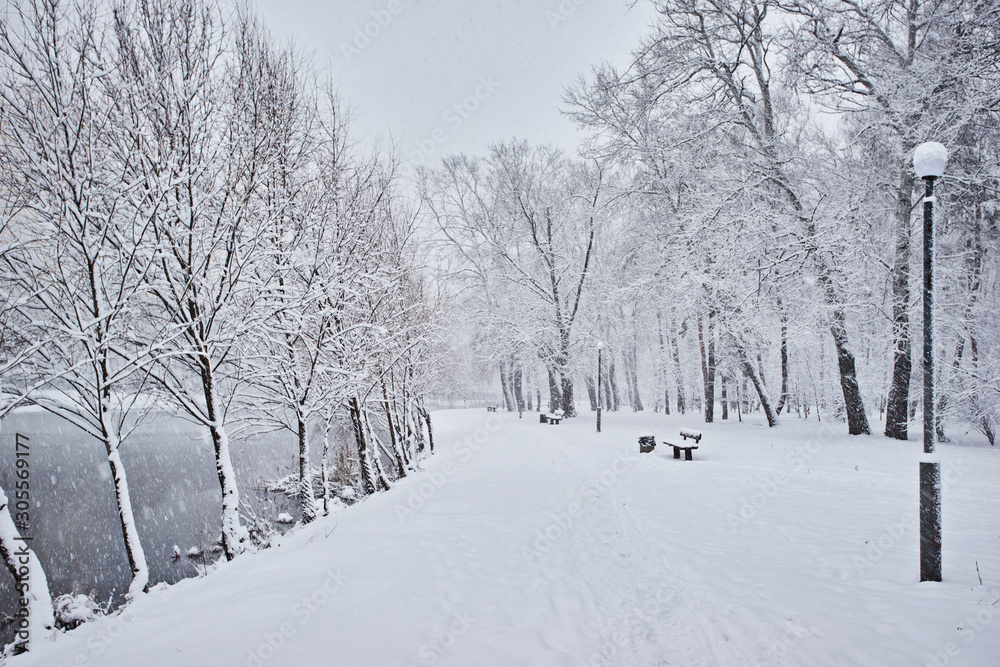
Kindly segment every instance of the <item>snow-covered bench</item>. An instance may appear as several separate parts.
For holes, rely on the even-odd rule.
[[[680,431],[681,436],[685,441],[689,438],[693,439],[695,443],[699,443],[702,437],[702,433],[698,431],[686,428],[682,428]]]
[[[692,450],[700,448],[696,445],[689,446],[685,445],[679,445],[665,441],[662,443],[673,448],[674,456],[675,459],[680,459],[680,454],[682,450],[685,455],[685,460],[693,460]],[[702,432],[691,429],[681,428],[679,433],[686,443],[687,439],[692,439],[696,443],[700,443],[702,436]]]
[[[667,441],[663,441],[664,445],[672,447],[673,449],[675,459],[680,459],[680,452],[684,450],[685,456],[685,460],[693,460],[692,450],[700,448],[696,445],[689,446],[685,445],[678,445]]]
[[[564,417],[565,414],[563,410],[559,409],[552,413],[540,415],[540,423],[547,423],[555,425],[558,425]]]
[[[486,408],[488,412],[495,412],[497,411],[498,405],[487,405]]]
[[[665,441],[662,444],[672,447],[675,459],[680,459],[681,450],[685,455],[685,460],[693,460],[692,450],[700,448],[696,445],[679,445]],[[681,428],[680,435],[684,440],[693,439],[695,443],[699,443],[702,437],[702,433],[693,429]]]

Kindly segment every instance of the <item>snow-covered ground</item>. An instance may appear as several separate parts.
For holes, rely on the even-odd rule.
[[[699,424],[696,417],[609,414],[597,435],[591,413],[555,426],[541,425],[533,413],[524,417],[470,410],[434,413],[439,453],[424,463],[426,470],[367,500],[288,535],[281,546],[222,565],[207,577],[141,596],[123,612],[49,641],[34,642],[32,653],[9,661],[11,665],[230,665],[465,666],[698,665],[997,665],[1000,656],[1000,451],[971,444],[944,446],[944,579],[943,583],[918,583],[917,480],[919,443],[842,435],[846,427],[787,418],[777,430],[755,422]],[[648,431],[673,440],[682,425],[705,433],[693,462],[674,460],[669,451],[638,454],[637,433]]]

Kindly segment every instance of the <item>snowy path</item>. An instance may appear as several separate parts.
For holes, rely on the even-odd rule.
[[[697,421],[653,415],[610,415],[602,435],[595,434],[590,414],[555,427],[540,425],[531,413],[522,420],[475,411],[435,413],[440,451],[426,466],[426,472],[286,538],[284,546],[224,565],[210,576],[146,595],[124,613],[41,645],[10,665],[346,665],[350,666],[479,665],[991,665],[1000,662],[1000,503],[994,481],[1000,478],[1000,455],[987,447],[957,446],[945,448],[945,583],[917,584],[916,463],[919,444],[828,434],[818,425],[790,419],[776,431],[747,423],[710,425],[693,462],[675,461],[666,452],[638,455],[635,434],[653,429],[662,439]],[[985,585],[977,583],[976,560]]]

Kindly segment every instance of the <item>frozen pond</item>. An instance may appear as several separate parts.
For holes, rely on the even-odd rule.
[[[0,425],[0,483],[13,501],[15,434],[29,437],[32,510],[30,529],[34,548],[45,569],[53,596],[65,593],[96,593],[96,600],[119,602],[129,583],[129,573],[104,446],[58,418],[37,410],[10,414]],[[208,552],[220,534],[221,495],[208,431],[176,418],[161,415],[147,421],[125,442],[120,453],[128,476],[135,515],[150,571],[150,582],[173,582],[196,575],[204,561],[185,556],[189,547],[204,547],[207,560],[222,556]],[[252,488],[258,479],[284,476],[294,468],[296,441],[291,433],[273,433],[244,439],[233,437],[232,454],[243,500],[253,503],[256,495]],[[14,610],[13,580],[5,569],[0,576],[0,611]],[[259,515],[273,519],[282,511],[297,513],[282,496],[276,504],[257,508]],[[0,645],[10,639],[6,621],[0,628]],[[185,555],[173,559],[173,546],[177,544]]]

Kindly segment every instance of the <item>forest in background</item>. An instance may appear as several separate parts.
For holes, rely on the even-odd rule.
[[[514,140],[496,144],[487,156],[453,156],[420,174],[424,213],[434,222],[447,276],[461,286],[470,318],[476,323],[476,351],[499,369],[502,399],[510,411],[541,403],[573,413],[575,384],[583,383],[591,408],[613,409],[701,412],[707,422],[734,410],[762,410],[771,426],[783,412],[845,421],[851,434],[880,432],[906,440],[909,423],[920,410],[920,301],[922,240],[918,223],[924,186],[912,171],[913,150],[925,140],[947,145],[951,157],[937,190],[936,315],[938,437],[947,440],[947,424],[971,424],[993,443],[1000,406],[1000,357],[997,303],[998,198],[1000,191],[1000,6],[995,2],[896,2],[657,0],[655,30],[637,43],[632,64],[621,71],[605,64],[566,89],[564,110],[589,137],[579,157]],[[598,342],[605,342],[602,378],[596,379]]]

